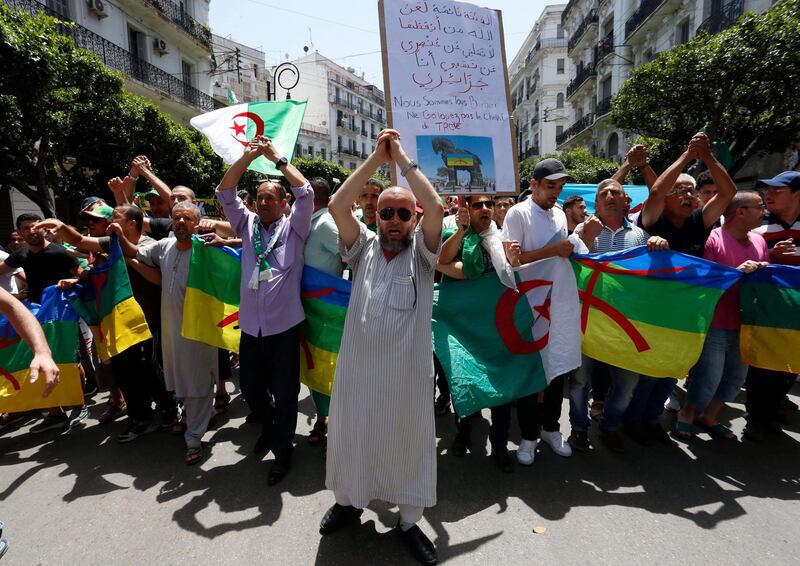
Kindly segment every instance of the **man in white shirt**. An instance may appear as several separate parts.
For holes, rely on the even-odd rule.
[[[567,219],[563,211],[554,205],[569,177],[563,164],[558,160],[550,158],[542,161],[535,167],[533,177],[530,181],[531,197],[511,207],[505,217],[502,240],[518,241],[521,250],[520,263],[524,264],[555,256],[567,257],[573,252],[573,244],[568,239]],[[538,443],[541,437],[557,454],[567,457],[572,454],[571,448],[559,431],[559,421],[563,399],[564,382],[574,371],[553,379],[543,393],[543,403],[538,403],[538,393],[517,400],[518,419],[522,438],[517,453],[517,459],[520,464],[529,465],[533,463]]]

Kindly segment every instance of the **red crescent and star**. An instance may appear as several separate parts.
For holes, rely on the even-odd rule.
[[[254,137],[263,135],[264,131],[264,123],[261,117],[254,113],[250,112],[243,112],[232,116],[232,126],[228,128],[234,130],[233,139],[242,145],[246,147],[250,140],[246,139],[247,124],[247,120],[251,120],[255,125],[256,129]],[[245,120],[244,124],[237,123],[237,118],[244,118]],[[243,139],[239,137],[239,136],[245,137]]]

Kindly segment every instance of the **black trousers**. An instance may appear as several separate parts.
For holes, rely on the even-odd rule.
[[[148,421],[152,419],[152,404],[156,403],[158,408],[163,411],[175,408],[176,404],[175,400],[166,390],[165,385],[157,370],[154,357],[153,340],[149,339],[139,344],[135,345],[112,357],[110,361],[115,380],[119,386],[126,401],[129,416],[138,421]]]
[[[790,389],[796,378],[795,374],[753,367],[749,367],[745,385],[746,389],[746,399],[747,421],[758,424],[766,425],[775,420],[783,399]]]
[[[553,379],[549,385],[544,389],[541,404],[538,399],[539,393],[517,399],[517,414],[522,439],[529,440],[538,440],[540,436],[540,428],[548,432],[554,432],[560,429],[559,424],[564,396],[565,379],[571,374],[564,374]]]
[[[511,418],[511,403],[490,408],[491,414],[491,421],[489,435],[490,444],[494,450],[501,450],[507,447]],[[466,417],[460,418],[456,414],[455,421],[459,433],[467,436],[471,435],[473,420],[478,417],[479,413],[475,413]]]
[[[262,435],[269,440],[276,459],[287,457],[291,450],[296,427],[300,386],[299,375],[299,325],[278,334],[256,337],[242,332],[240,344],[240,386],[244,397],[255,417],[263,423]]]

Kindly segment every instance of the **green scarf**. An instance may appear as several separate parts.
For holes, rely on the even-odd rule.
[[[484,272],[485,267],[484,260],[484,255],[481,247],[482,237],[474,231],[470,224],[462,237],[461,250],[461,257],[464,275],[469,279],[474,279],[481,276]],[[450,228],[443,231],[442,239],[445,240],[457,231],[457,228]]]
[[[262,222],[257,216],[253,223],[252,241],[255,258],[255,266],[249,282],[248,287],[253,290],[257,290],[261,281],[269,280],[272,276],[271,268],[266,258],[273,249],[285,221],[285,217],[281,216],[281,218],[273,223],[270,233],[266,248],[263,247],[261,232]]]

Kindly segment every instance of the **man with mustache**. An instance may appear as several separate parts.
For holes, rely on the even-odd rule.
[[[399,505],[400,515],[397,531],[419,563],[436,564],[435,546],[417,526],[425,508],[436,504],[436,446],[432,400],[433,376],[431,322],[435,266],[441,244],[442,210],[436,191],[401,147],[398,132],[384,129],[378,137],[375,150],[345,182],[331,200],[328,208],[339,229],[340,251],[353,270],[353,284],[334,381],[330,411],[326,487],[332,490],[336,501],[321,520],[320,534],[327,535],[350,523],[357,523],[364,507],[375,498]],[[371,174],[383,164],[395,162],[411,188],[391,187],[382,192],[377,203],[377,235],[373,233],[352,214],[351,207]],[[415,230],[415,199],[420,202],[425,214]]]

